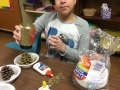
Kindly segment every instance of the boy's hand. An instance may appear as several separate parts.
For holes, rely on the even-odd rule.
[[[21,40],[21,36],[19,32],[20,32],[20,28],[18,24],[17,26],[16,24],[15,29],[13,32],[13,37],[15,40],[18,45],[20,40]]]
[[[66,48],[65,44],[63,43],[61,39],[57,36],[51,36],[49,37],[48,38],[48,43],[50,44],[50,48],[55,49],[59,51],[64,53]]]

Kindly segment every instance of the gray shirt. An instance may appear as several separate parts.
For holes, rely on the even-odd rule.
[[[87,22],[83,19],[77,16],[75,17],[78,18],[74,21],[69,23],[63,22],[63,21],[59,19],[58,14],[57,12],[49,12],[47,13],[46,13],[39,17],[34,23],[37,32],[42,32],[40,31],[45,30],[46,39],[47,41],[47,37],[51,35],[56,35],[60,37],[62,41],[66,44],[66,49],[65,53],[60,53],[61,56],[63,56],[69,60],[76,61],[80,60],[79,59],[79,54],[85,49],[82,47],[83,43],[82,43],[83,41],[85,45],[86,44],[87,47],[88,45],[88,40],[83,39],[85,38],[85,37],[89,32],[89,26]]]

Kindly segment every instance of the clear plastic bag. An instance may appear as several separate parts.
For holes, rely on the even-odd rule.
[[[110,60],[110,55],[114,54],[116,49],[118,48],[119,44],[119,39],[110,35],[107,33],[98,28],[92,32],[94,32],[94,33],[86,35],[83,36],[85,37],[81,39],[82,43],[82,51],[81,51],[79,56],[80,56],[79,62],[78,62],[74,71],[73,77],[73,81],[74,85],[75,85],[82,90],[98,90],[96,89],[103,90],[108,90],[108,79],[111,65]],[[85,43],[89,41],[89,43],[87,44]]]

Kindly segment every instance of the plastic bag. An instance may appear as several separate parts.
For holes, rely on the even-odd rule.
[[[82,90],[98,90],[96,89],[103,90],[108,90],[108,79],[111,65],[110,60],[110,55],[114,54],[115,51],[119,45],[119,43],[118,45],[119,39],[117,38],[112,36],[98,28],[93,32],[95,33],[84,35],[84,38],[81,39],[82,43],[82,48],[83,50],[81,51],[79,56],[80,56],[79,62],[78,62],[74,71],[73,78],[73,84]],[[87,45],[85,41],[89,41],[89,43]]]

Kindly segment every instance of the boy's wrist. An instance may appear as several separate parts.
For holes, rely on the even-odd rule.
[[[63,52],[59,51],[61,52],[59,52],[61,56],[65,56],[67,52],[66,48],[67,50],[67,46],[65,44],[65,51]]]
[[[66,49],[66,45],[63,45],[63,46],[60,52],[63,53],[65,53]]]

